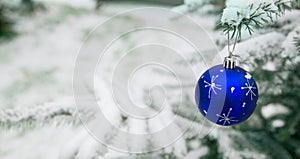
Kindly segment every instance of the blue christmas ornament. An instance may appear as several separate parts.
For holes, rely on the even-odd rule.
[[[195,96],[198,107],[201,113],[210,121],[219,125],[228,126],[235,125],[240,123],[248,119],[254,111],[257,103],[258,97],[258,89],[255,81],[250,73],[239,67],[235,66],[235,63],[230,58],[226,58],[224,64],[215,66],[206,71],[200,78],[197,84]]]

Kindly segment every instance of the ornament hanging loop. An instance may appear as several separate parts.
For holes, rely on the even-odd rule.
[[[228,42],[228,50],[229,56],[227,57],[225,57],[224,62],[223,64],[224,68],[229,69],[234,69],[236,66],[237,61],[239,58],[239,56],[238,55],[234,55],[233,53],[235,49],[236,45],[239,35],[238,31],[237,34],[238,35],[236,35],[232,50],[230,48],[230,36],[228,31],[228,40],[227,38]]]
[[[230,34],[228,31],[227,35],[228,49],[229,57],[238,56],[233,54],[234,50],[235,50],[239,35],[239,32],[236,33],[238,34],[236,34],[234,43],[232,49],[230,49]]]

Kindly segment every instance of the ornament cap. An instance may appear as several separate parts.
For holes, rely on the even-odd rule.
[[[237,61],[237,57],[233,56],[227,56],[229,57],[225,57],[223,65],[224,68],[229,69],[234,69],[236,66]]]

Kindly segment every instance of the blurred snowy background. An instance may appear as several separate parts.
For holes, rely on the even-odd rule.
[[[299,76],[300,16],[299,5],[274,22],[255,32],[253,36],[247,35],[240,40],[236,50],[242,58],[244,67],[253,73],[260,86],[262,94],[257,110],[251,119],[242,125],[230,128],[217,127],[206,121],[198,114],[193,95],[195,80],[210,66],[222,62],[221,57],[226,56],[226,39],[218,25],[222,11],[225,6],[225,0],[189,1],[153,0],[145,2],[135,1],[60,0],[1,0],[0,5],[0,69],[2,73],[0,81],[0,159],[37,159],[76,158],[81,159],[104,158],[207,158],[300,158],[300,139]],[[133,14],[121,15],[107,25],[102,25],[101,31],[93,32],[93,36],[87,40],[87,52],[97,50],[103,41],[109,40],[110,36],[129,25],[141,25],[155,23],[162,23],[177,30],[183,30],[194,36],[201,46],[201,57],[191,47],[165,34],[146,31],[129,36],[123,36],[110,52],[110,57],[105,58],[103,65],[105,71],[96,73],[94,88],[86,87],[87,91],[95,92],[98,103],[109,121],[120,126],[120,129],[134,133],[148,133],[165,127],[170,120],[175,126],[166,131],[161,138],[145,138],[141,140],[127,139],[128,147],[121,151],[129,151],[136,148],[145,152],[153,150],[162,139],[172,138],[175,131],[183,136],[166,147],[154,152],[137,154],[124,153],[108,148],[94,139],[85,129],[78,116],[88,117],[85,121],[109,136],[108,143],[118,144],[118,130],[101,128],[90,118],[95,111],[87,106],[79,108],[77,112],[73,98],[72,81],[75,63],[80,46],[84,42],[95,26],[122,12],[143,7],[156,7],[170,9],[185,13],[202,27],[202,30],[187,22],[181,17],[175,17],[147,12],[140,15]],[[139,122],[115,110],[113,98],[110,93],[110,74],[115,63],[129,50],[140,44],[153,42],[167,45],[183,56],[187,63],[174,56],[170,57],[163,48],[141,50],[145,55],[133,54],[128,63],[132,64],[151,57],[156,57],[178,65],[175,69],[181,72],[180,76],[184,81],[181,87],[168,72],[161,71],[154,67],[149,70],[145,70],[133,80],[134,86],[131,93],[138,105],[150,105],[149,112],[139,112],[146,116],[158,113],[163,114],[152,121],[144,120]],[[162,112],[155,102],[161,100],[161,89],[154,89],[150,96],[148,90],[153,84],[162,85],[169,93]],[[125,91],[120,82],[115,86],[121,93]],[[123,67],[122,75],[116,79],[122,79],[127,69]],[[188,74],[184,68],[189,68],[196,74]],[[85,63],[96,60],[87,56]],[[178,93],[177,88],[183,89],[183,94]],[[179,101],[181,102],[181,108],[177,109]],[[187,131],[184,129],[191,124]],[[174,97],[180,97],[182,101]]]

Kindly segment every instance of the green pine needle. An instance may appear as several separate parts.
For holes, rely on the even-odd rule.
[[[297,50],[298,54],[300,53],[300,38],[296,38],[294,39]]]
[[[238,33],[239,38],[241,38],[242,29],[244,29],[248,31],[250,35],[252,35],[255,27],[257,29],[263,27],[264,24],[273,22],[275,21],[274,16],[274,14],[276,18],[282,16],[286,10],[291,10],[294,3],[294,1],[288,1],[282,2],[278,0],[274,3],[277,7],[278,11],[273,10],[271,6],[271,3],[261,3],[258,7],[254,9],[254,4],[249,5],[249,9],[254,10],[252,14],[251,14],[249,18],[245,18],[241,20],[241,22],[237,25],[235,25],[231,23],[226,22],[221,24],[223,31],[226,35],[231,33],[231,34],[230,38],[233,39]],[[264,14],[268,15],[266,19],[266,17],[260,17]],[[241,13],[237,13],[238,16]]]

